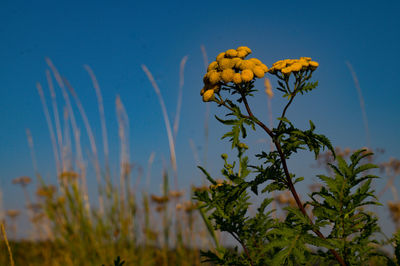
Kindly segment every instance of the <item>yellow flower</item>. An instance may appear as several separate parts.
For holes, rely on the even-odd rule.
[[[249,58],[251,59],[247,59],[255,63],[255,65],[261,65],[262,63],[259,59],[255,58]]]
[[[203,95],[208,88],[209,87],[205,86],[201,89],[200,94],[202,97]]]
[[[203,101],[206,102],[207,102],[211,101],[215,99],[214,92],[213,90],[208,90],[203,94],[202,98],[203,96]]]
[[[258,78],[260,78],[264,77],[265,72],[263,70],[260,66],[255,66],[253,69],[253,71],[254,75]]]
[[[280,60],[274,63],[273,64],[274,68],[276,65],[284,64],[286,65],[286,64],[285,60]]]
[[[218,63],[215,61],[214,61],[210,63],[207,69],[207,73],[208,72],[212,70],[216,70],[218,67]]]
[[[281,62],[275,65],[275,64],[273,65],[274,69],[279,71],[280,70],[281,70],[286,67],[287,63],[283,61],[281,61]]]
[[[254,77],[254,73],[249,69],[244,69],[241,74],[241,77],[243,82],[247,82],[251,81]]]
[[[225,52],[220,53],[216,58],[216,61],[220,61],[221,59],[225,57]]]
[[[252,52],[250,48],[246,46],[241,46],[236,49],[238,52],[242,50],[246,51],[249,55],[251,52]]]
[[[303,66],[301,63],[296,62],[296,63],[293,64],[289,67],[293,70],[291,71],[297,72],[301,70]]]
[[[237,68],[239,68],[235,66],[237,65],[243,60],[241,58],[237,57],[236,57],[231,59],[233,64],[234,64],[234,67]]]
[[[228,68],[233,68],[235,64],[235,62],[228,58],[224,58],[219,61],[219,66],[221,70],[230,69]]]
[[[208,79],[210,83],[211,84],[215,84],[219,82],[220,80],[220,72],[213,70],[207,73],[207,75]]]
[[[311,70],[315,70],[319,65],[318,63],[314,61],[310,61],[309,64]]]
[[[232,58],[237,56],[237,51],[233,49],[230,49],[225,52],[226,57]]]
[[[242,83],[242,78],[240,73],[235,73],[233,76],[233,81],[235,84],[239,84]]]
[[[300,57],[300,60],[311,61],[311,58],[309,57]]]
[[[305,70],[309,67],[309,61],[306,61],[306,60],[302,58],[298,61],[301,65],[302,63],[302,69]]]
[[[214,92],[214,93],[218,93],[220,90],[221,86],[218,84],[213,86],[212,85],[211,90],[215,91]]]
[[[233,77],[235,73],[233,69],[229,68],[230,69],[226,69],[222,71],[221,76],[222,80],[226,83],[228,83],[232,81],[233,79]]]
[[[291,71],[292,71],[291,67],[286,67],[282,69],[281,72],[286,75],[290,75]]]
[[[264,64],[261,64],[260,66],[264,72],[267,72],[268,71],[268,67]]]
[[[244,50],[241,50],[237,52],[237,57],[240,57],[238,58],[244,59],[248,54],[248,52]]]
[[[252,70],[255,66],[255,63],[253,61],[247,60],[242,60],[239,65],[239,69],[242,70],[248,69]]]

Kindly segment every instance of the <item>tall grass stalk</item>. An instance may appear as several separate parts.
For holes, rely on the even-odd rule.
[[[5,224],[1,223],[1,229],[5,243],[7,247],[9,257],[10,261],[10,265],[12,266],[16,265],[14,263],[13,255],[12,254],[10,245],[8,241],[7,236],[4,225]]]
[[[204,121],[204,147],[203,164],[206,168],[207,164],[208,146],[209,139],[208,141],[209,135],[209,124],[210,108],[210,104],[208,101],[205,105],[206,107]],[[206,50],[204,45],[201,45],[201,52],[202,52],[204,67],[206,71],[207,69],[209,60],[207,55]]]
[[[179,127],[180,117],[182,101],[183,88],[184,84],[184,70],[186,63],[188,59],[188,56],[184,56],[181,61],[180,66],[180,70],[179,74],[180,76],[179,88],[177,104],[175,116],[174,120],[173,129],[174,142],[176,143],[176,139]]]
[[[90,146],[92,151],[92,155],[94,156],[93,163],[94,165],[96,178],[100,188],[102,183],[101,180],[101,174],[99,158],[95,138],[92,129],[85,111],[77,94],[67,79],[63,78],[63,81],[73,97],[80,113],[89,139]],[[102,191],[99,191],[99,196],[100,212],[104,212],[104,205]],[[83,182],[84,191],[87,191],[86,179],[86,175],[84,175]],[[82,169],[86,169],[86,168],[81,165]]]
[[[360,105],[362,113],[365,130],[365,131],[367,142],[368,147],[371,147],[371,142],[369,129],[367,116],[366,111],[365,104],[361,89],[357,76],[352,66],[349,61],[346,61],[346,64],[350,71],[356,88],[358,93]]]
[[[42,87],[40,83],[37,83],[36,85],[42,104],[43,109],[48,127],[50,135],[53,151],[54,156],[56,164],[57,174],[58,176],[61,172],[61,167],[57,145],[56,139],[53,126],[48,108]]]
[[[175,186],[176,190],[178,188],[177,173],[177,165],[175,148],[175,144],[172,132],[167,110],[160,90],[153,76],[147,67],[143,64],[142,63],[142,68],[152,85],[158,97],[161,108],[167,132],[167,133],[169,144],[171,163],[174,171],[175,177]]]
[[[46,76],[47,82],[50,92],[52,103],[54,119],[57,137],[58,147],[59,151],[61,151],[63,146],[62,141],[62,137],[61,126],[59,116],[58,107],[56,97],[56,93],[54,87],[52,78],[49,70],[46,70]],[[61,161],[63,161],[63,157],[61,155]],[[57,170],[59,170],[58,174],[60,174],[60,169]],[[63,162],[60,163],[63,164]]]

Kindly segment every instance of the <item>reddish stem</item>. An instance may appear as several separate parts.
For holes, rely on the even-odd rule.
[[[291,192],[295,200],[298,207],[305,217],[306,216],[309,220],[311,225],[314,225],[311,219],[308,215],[299,197],[291,179],[289,171],[287,166],[286,159],[282,151],[279,141],[275,137],[274,133],[264,124],[257,119],[252,113],[247,101],[246,97],[242,94],[242,99],[248,113],[249,117],[263,129],[273,140],[281,159],[282,163],[282,167],[283,167],[289,189]],[[342,266],[346,266],[346,264],[339,254],[333,249],[329,249],[336,259]],[[320,231],[316,229],[312,229],[315,234],[322,239],[326,239]]]

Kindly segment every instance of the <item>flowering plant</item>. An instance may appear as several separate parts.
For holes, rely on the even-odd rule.
[[[369,163],[362,165],[362,159],[372,155],[365,150],[355,151],[348,162],[336,154],[327,136],[315,133],[316,126],[310,121],[310,128],[306,130],[298,129],[286,116],[286,112],[298,94],[304,94],[315,89],[319,83],[311,81],[312,75],[319,65],[308,57],[282,60],[274,63],[270,69],[257,58],[245,59],[251,52],[250,48],[242,46],[236,49],[230,49],[218,55],[215,61],[210,64],[203,79],[204,85],[200,93],[205,102],[214,101],[219,107],[228,109],[228,120],[216,117],[218,121],[232,129],[221,138],[228,138],[237,153],[237,160],[230,161],[227,154],[221,154],[224,163],[221,173],[224,178],[224,182],[217,182],[204,168],[199,167],[211,183],[210,189],[195,192],[195,196],[204,219],[211,229],[227,232],[235,239],[241,248],[228,249],[217,244],[216,248],[203,253],[207,260],[222,265],[330,265],[335,262],[344,265],[359,265],[373,261],[379,263],[395,263],[395,260],[386,255],[377,248],[379,243],[375,236],[380,232],[375,215],[365,210],[368,205],[379,205],[371,187],[371,180],[378,177],[365,172],[377,166]],[[319,190],[309,194],[309,201],[302,201],[294,185],[304,179],[291,172],[286,161],[301,149],[307,149],[317,157],[321,150],[329,149],[338,163],[330,165],[335,174],[331,177],[322,175],[318,176],[323,183]],[[254,83],[257,78],[263,78],[266,73],[276,77],[278,85],[276,89],[282,92],[287,101],[276,128],[270,128],[254,115],[247,100],[256,92]],[[274,148],[271,152],[261,151],[256,155],[259,165],[252,165],[246,153],[249,148],[244,142],[249,128],[255,130],[259,126],[272,140]],[[293,205],[285,207],[286,215],[282,221],[271,216],[275,210],[268,207],[274,199],[269,197],[273,191],[289,191],[293,199]],[[250,198],[261,193],[263,197],[255,215],[249,215]]]

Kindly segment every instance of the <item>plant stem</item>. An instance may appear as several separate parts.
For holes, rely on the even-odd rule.
[[[243,248],[244,251],[248,258],[250,263],[252,266],[254,265],[249,253],[247,248],[245,244],[240,240],[240,238],[233,233],[230,234],[240,243]]]
[[[282,151],[279,141],[275,137],[273,133],[267,126],[257,119],[255,117],[252,113],[246,98],[244,94],[242,94],[242,99],[247,111],[250,118],[257,123],[260,127],[264,129],[268,135],[272,138],[279,154],[282,162],[282,167],[283,167],[289,189],[291,192],[296,202],[298,207],[305,217],[306,216],[309,220],[311,225],[314,225],[311,219],[308,215],[299,197],[291,179],[289,171],[287,166],[286,159]],[[344,261],[337,252],[333,249],[329,249],[339,263],[344,266],[346,265]],[[315,234],[322,239],[326,239],[320,231],[316,229],[312,229]],[[286,107],[284,111],[285,112],[287,108],[293,99],[293,96]]]

